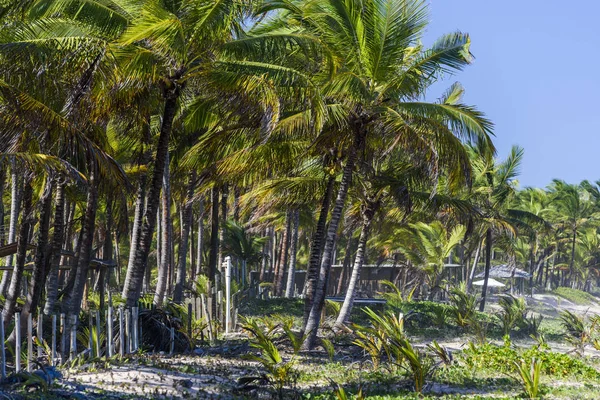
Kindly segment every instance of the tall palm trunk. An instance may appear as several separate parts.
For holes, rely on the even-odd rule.
[[[45,272],[48,254],[48,245],[53,188],[55,183],[48,177],[46,181],[44,192],[40,200],[40,216],[38,234],[34,264],[31,279],[31,284],[28,291],[27,300],[21,314],[23,320],[27,321],[27,316],[31,313],[36,315],[38,304],[41,298],[42,290],[45,282],[46,272]]]
[[[6,233],[4,229],[5,211],[4,203],[3,198],[4,200],[4,194],[6,179],[6,168],[0,168],[0,246],[5,246],[7,237],[5,237]]]
[[[286,287],[285,296],[287,298],[292,298],[294,294],[295,281],[296,263],[298,241],[299,227],[299,209],[292,210],[292,234],[290,248],[290,257]]]
[[[53,229],[52,245],[50,255],[49,270],[46,291],[46,300],[44,310],[45,315],[49,315],[54,312],[58,293],[58,276],[61,257],[61,252],[65,228],[64,220],[65,198],[64,183],[60,182],[57,186],[55,202],[55,207]]]
[[[223,264],[223,257],[224,259],[223,250],[223,246],[225,239],[225,224],[227,220],[228,213],[228,209],[227,205],[228,203],[229,189],[227,184],[222,186],[221,203],[221,221],[219,227],[219,244],[217,270],[219,270]]]
[[[173,122],[177,109],[177,105],[179,94],[179,89],[177,88],[167,93],[164,108],[161,129],[157,146],[153,173],[147,197],[147,202],[144,214],[143,222],[139,245],[136,252],[133,268],[128,268],[122,294],[122,296],[126,301],[126,307],[133,307],[139,298],[143,281],[144,273],[147,267],[150,250],[153,239],[158,206],[160,199],[160,193],[169,147],[169,140],[172,129]]]
[[[96,176],[96,166],[92,165],[89,182],[85,213],[82,225],[82,234],[79,255],[73,288],[67,300],[68,310],[71,315],[79,315],[80,310],[87,281],[90,262],[92,257],[96,215],[98,203],[98,184]]]
[[[16,169],[16,165],[13,161],[11,164],[11,206],[9,227],[7,244],[11,244],[15,242],[19,210],[19,176]],[[8,288],[11,277],[11,271],[5,271],[0,282],[0,295],[5,296]],[[12,267],[13,263],[13,255],[10,255],[5,258],[5,265],[8,267]]]
[[[199,202],[199,215],[198,220],[197,243],[197,248],[195,272],[195,276],[199,276],[202,272],[203,245],[204,241],[204,198],[201,198]]]
[[[31,178],[29,177],[25,180],[22,200],[23,216],[17,239],[17,249],[16,262],[11,276],[10,285],[6,295],[6,299],[2,313],[3,319],[6,327],[13,315],[17,301],[21,291],[21,286],[25,265],[27,248],[29,241],[29,235],[31,227],[33,223],[33,217],[32,196],[33,190],[31,186]]]
[[[144,213],[144,208],[145,184],[146,178],[144,174],[139,180],[137,189],[133,224],[132,228],[127,271],[134,269],[135,258],[140,242],[141,229],[143,224],[142,220]]]
[[[181,239],[179,247],[179,256],[177,272],[177,277],[173,297],[175,303],[180,304],[183,299],[183,289],[185,284],[186,274],[186,264],[189,238],[192,222],[193,215],[192,214],[193,199],[195,186],[195,174],[191,174],[189,181],[186,202],[183,206],[182,220],[180,223],[183,225]]]
[[[348,191],[351,184],[354,166],[356,161],[358,144],[358,140],[350,149],[346,163],[343,169],[342,178],[332,212],[331,219],[327,231],[327,235],[320,264],[319,275],[306,325],[302,330],[307,336],[302,347],[306,349],[312,349],[316,340],[318,328],[320,324],[321,313],[323,308],[327,286],[327,278],[332,264],[339,223],[341,219],[347,196]]]
[[[330,176],[327,182],[326,190],[323,198],[321,204],[320,212],[315,232],[312,238],[309,259],[309,264],[305,282],[304,295],[305,293],[303,322],[303,326],[306,325],[310,312],[314,297],[315,290],[319,277],[319,269],[322,252],[326,236],[327,220],[328,215],[335,182],[335,176]]]
[[[219,249],[219,191],[216,186],[212,188],[211,204],[211,226],[210,249],[208,271],[208,277],[211,282],[215,283]]]
[[[113,260],[113,244],[112,240],[113,220],[113,200],[109,198],[106,205],[106,219],[105,232],[102,253],[103,260]],[[105,297],[107,272],[107,268],[104,266],[99,266],[99,307],[102,315],[105,308]]]
[[[484,311],[487,294],[487,292],[491,262],[492,243],[493,237],[491,228],[488,228],[486,234],[486,254],[485,267],[484,282],[482,289],[482,298],[480,304],[479,311],[482,312]]]
[[[366,256],[366,247],[371,225],[376,211],[376,206],[371,204],[372,205],[367,206],[363,212],[363,221],[355,259],[350,279],[343,304],[338,315],[335,325],[339,327],[346,323],[350,316],[353,307],[357,284],[360,277],[361,270]]]
[[[288,255],[289,255],[290,240],[292,212],[288,211],[286,214],[286,226],[283,235],[281,246],[282,252],[281,250],[280,257],[279,266],[276,273],[274,278],[275,290],[274,292],[276,296],[281,296],[283,291],[283,280],[286,267],[289,259]]]
[[[472,268],[469,275],[467,283],[467,294],[471,291],[473,279],[474,279],[475,273],[479,259],[482,245],[482,241],[479,241],[474,257]]]
[[[170,244],[171,236],[171,232],[169,228],[171,220],[170,209],[170,192],[168,154],[167,157],[167,162],[165,166],[163,181],[163,188],[161,196],[162,205],[161,206],[162,213],[161,218],[161,235],[159,239],[161,243],[161,250],[157,284],[153,303],[157,306],[161,306],[165,297],[165,295],[168,283],[169,265],[171,260],[171,248]]]

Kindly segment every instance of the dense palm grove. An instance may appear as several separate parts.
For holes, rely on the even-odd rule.
[[[96,292],[102,308],[109,292],[131,307],[144,296],[160,306],[166,302],[180,303],[204,281],[216,282],[225,255],[233,258],[237,287],[248,286],[252,270],[272,295],[290,297],[303,292],[305,347],[314,346],[332,264],[342,260],[345,267],[337,292],[346,297],[336,325],[348,322],[363,264],[393,263],[406,271],[394,281],[403,293],[416,288],[415,296],[436,301],[451,282],[464,281],[471,291],[475,273],[486,272],[479,309],[484,310],[490,265],[509,263],[532,273],[525,290],[543,290],[566,286],[592,291],[598,286],[600,185],[584,182],[575,186],[556,180],[545,189],[519,189],[517,179],[523,150],[515,147],[504,161],[495,158],[493,125],[479,109],[462,103],[463,88],[457,82],[433,102],[428,88],[471,64],[470,36],[459,32],[446,35],[427,48],[420,43],[428,22],[427,2],[417,0],[212,1],[196,0],[32,0],[2,3],[0,10],[0,124],[2,249],[7,250],[0,288],[5,326],[17,310],[23,315],[60,312],[77,315]],[[294,270],[307,270],[305,287],[294,285]],[[458,274],[446,273],[446,263],[464,265]]]

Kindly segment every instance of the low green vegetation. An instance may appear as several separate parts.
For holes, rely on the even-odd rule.
[[[565,287],[558,287],[551,292],[569,301],[578,305],[590,305],[598,303],[598,299],[591,294],[587,292],[581,290]]]

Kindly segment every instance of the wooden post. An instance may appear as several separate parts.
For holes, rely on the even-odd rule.
[[[209,305],[207,304],[207,300],[205,295],[201,293],[201,299],[203,311],[205,317],[209,339],[212,343],[213,341],[212,325],[209,310]]]
[[[0,312],[0,342],[1,346],[0,351],[0,377],[2,380],[6,378],[6,359],[5,344],[4,321],[2,314]]]
[[[54,367],[56,364],[56,336],[57,322],[57,318],[56,314],[52,314],[52,328],[51,349],[51,365]]]
[[[107,314],[108,312],[107,319],[107,354],[108,358],[112,358],[113,354],[113,308],[111,303],[110,302],[108,307]]]
[[[130,311],[129,309],[125,309],[125,353],[129,354],[131,350],[131,344],[130,315]]]
[[[66,360],[66,342],[67,338],[66,325],[66,315],[63,313],[60,314],[61,342],[61,364],[62,364],[67,361]]]
[[[96,322],[96,339],[97,337],[96,344],[96,354],[99,359],[101,356],[101,345],[100,340],[101,326],[100,311],[96,310],[95,314]]]
[[[93,344],[93,315],[91,309],[88,314],[88,327],[89,331],[88,340],[88,348],[90,356],[90,358],[93,358],[93,351],[94,353]]]
[[[119,308],[119,333],[120,337],[119,350],[120,356],[123,357],[125,352],[125,342],[124,321],[124,312],[123,307]]]
[[[36,331],[37,331],[36,335],[38,339],[37,352],[37,357],[40,358],[43,356],[43,350],[42,346],[43,336],[43,312],[39,312],[38,314]]]
[[[31,313],[28,314],[27,327],[27,372],[31,373],[32,371],[32,364],[33,350],[33,323],[32,319],[33,317]]]
[[[15,313],[15,335],[16,339],[15,348],[15,373],[19,373],[21,369],[21,332],[20,317],[20,313]]]
[[[173,355],[174,351],[174,343],[175,345],[174,336],[174,329],[172,326],[170,329],[170,355]]]
[[[225,312],[225,332],[227,335],[230,331],[231,319],[231,262],[231,257],[229,256],[225,258],[226,263],[225,282],[226,289]]]
[[[131,351],[133,352],[137,351],[138,347],[138,315],[139,311],[138,307],[132,307],[132,317],[131,315],[132,321],[132,347]]]

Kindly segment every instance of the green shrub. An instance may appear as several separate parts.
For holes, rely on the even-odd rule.
[[[540,395],[540,380],[543,362],[535,358],[533,358],[529,364],[523,359],[514,363],[520,378],[526,396],[530,399],[537,399]]]

